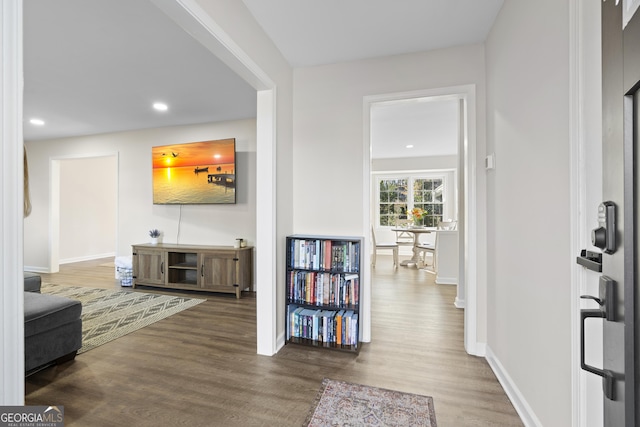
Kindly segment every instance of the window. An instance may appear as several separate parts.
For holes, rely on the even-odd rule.
[[[413,179],[413,207],[421,208],[426,214],[423,218],[423,225],[430,227],[438,226],[438,222],[442,220],[443,214],[443,179],[421,178]]]
[[[396,225],[398,218],[407,218],[407,207],[408,179],[382,179],[379,183],[379,214],[380,218],[379,225],[384,226]]]
[[[408,213],[414,208],[420,208],[426,213],[422,221],[423,225],[431,227],[435,226],[443,219],[444,205],[444,196],[445,180],[443,176],[409,175],[411,176],[378,177],[378,226],[393,226],[398,224],[400,220],[412,219]]]

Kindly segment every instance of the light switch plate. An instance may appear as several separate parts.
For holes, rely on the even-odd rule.
[[[485,157],[485,166],[486,170],[491,170],[495,169],[495,155],[496,154],[492,153]]]

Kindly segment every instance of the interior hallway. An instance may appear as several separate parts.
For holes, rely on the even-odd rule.
[[[455,286],[435,285],[433,275],[411,268],[392,269],[391,257],[380,256],[372,278],[372,343],[364,344],[359,355],[287,345],[274,357],[256,355],[255,298],[246,296],[239,300],[227,295],[193,294],[189,296],[207,298],[206,302],[78,356],[74,362],[46,369],[26,379],[26,405],[64,405],[66,426],[105,426],[121,425],[144,426],[175,425],[216,426],[301,426],[324,377],[432,396],[439,426],[523,426],[521,421],[485,360],[465,353],[463,346],[463,311],[454,307]],[[120,288],[108,259],[61,265],[59,274],[42,274],[43,283]],[[151,288],[139,288],[144,292],[155,291]]]

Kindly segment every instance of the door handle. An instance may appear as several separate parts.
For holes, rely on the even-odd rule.
[[[588,295],[581,295],[581,297],[579,298],[586,299],[591,299],[598,303],[601,307],[604,303],[603,299],[594,296]],[[604,312],[602,313],[606,315],[606,312],[602,311]],[[601,316],[604,317],[606,316]]]
[[[598,303],[601,308],[593,309],[580,309],[580,316],[581,320],[580,325],[580,361],[582,369],[602,377],[604,396],[611,400],[614,400],[614,387],[613,389],[614,376],[613,372],[605,369],[600,369],[590,365],[585,362],[585,321],[590,318],[600,318],[609,321],[615,321],[615,311],[613,305],[614,300],[613,296],[614,288],[614,281],[606,276],[601,276],[599,284],[599,297],[588,295],[582,295],[581,299],[590,299]]]
[[[580,356],[581,368],[586,371],[598,375],[602,377],[604,394],[606,398],[613,400],[613,374],[611,371],[594,367],[585,363],[585,321],[589,318],[605,318],[606,316],[605,312],[600,309],[580,309],[581,321],[581,341]]]

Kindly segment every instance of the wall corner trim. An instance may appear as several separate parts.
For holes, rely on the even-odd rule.
[[[486,347],[486,360],[493,371],[504,390],[517,412],[525,426],[530,427],[544,426],[542,423],[537,417],[532,409],[522,394],[519,389],[497,357],[488,345]]]

